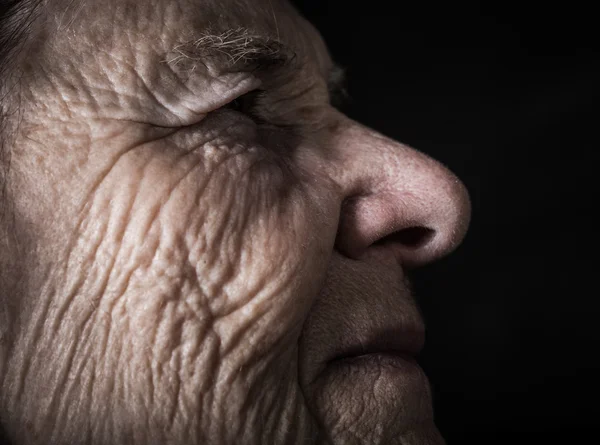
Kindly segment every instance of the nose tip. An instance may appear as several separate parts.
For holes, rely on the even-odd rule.
[[[336,249],[346,256],[357,259],[374,247],[390,248],[404,267],[414,267],[423,265],[446,255],[459,245],[466,233],[470,218],[470,202],[467,190],[460,180],[440,163],[413,149],[388,139],[369,130],[362,130],[357,133],[352,131],[351,144],[345,147],[355,154],[345,159],[355,158],[347,172],[353,171],[346,176],[350,191],[342,203],[336,243]]]

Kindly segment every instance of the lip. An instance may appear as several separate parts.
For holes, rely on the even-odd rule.
[[[404,327],[389,329],[379,331],[357,337],[355,341],[341,347],[328,361],[330,363],[335,362],[352,360],[369,356],[380,356],[395,357],[405,360],[413,361],[423,348],[425,341],[425,332],[423,326]]]

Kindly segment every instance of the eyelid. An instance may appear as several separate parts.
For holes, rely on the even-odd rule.
[[[237,72],[219,74],[209,73],[202,75],[190,76],[185,83],[185,88],[183,94],[166,94],[164,100],[160,100],[165,112],[159,112],[160,117],[152,120],[154,125],[179,128],[196,124],[202,121],[211,113],[219,109],[236,98],[256,89],[262,85],[262,81],[251,73]]]
[[[207,114],[223,107],[240,97],[259,88],[262,84],[261,80],[253,76],[248,75],[248,73],[231,73],[212,79],[209,84],[210,91],[208,91],[204,94],[200,93],[200,100],[203,100],[202,108],[198,114]]]

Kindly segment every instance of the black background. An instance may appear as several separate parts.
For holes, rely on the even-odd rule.
[[[597,277],[598,220],[593,216],[598,199],[596,184],[600,176],[596,106],[600,103],[600,27],[591,6],[571,2],[518,4],[448,2],[441,4],[373,0],[362,2],[334,0],[302,1],[295,2],[303,14],[321,31],[336,62],[347,68],[349,92],[352,100],[346,110],[351,117],[435,157],[456,173],[470,190],[473,207],[471,230],[464,243],[452,257],[414,273],[415,288],[428,326],[428,342],[421,361],[433,385],[437,424],[450,445],[468,443],[596,443],[599,387]]]

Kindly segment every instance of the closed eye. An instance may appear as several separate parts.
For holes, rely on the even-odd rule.
[[[236,98],[222,108],[241,113],[252,119],[257,123],[263,123],[264,121],[260,116],[258,106],[259,100],[263,92],[262,90],[253,90]]]

